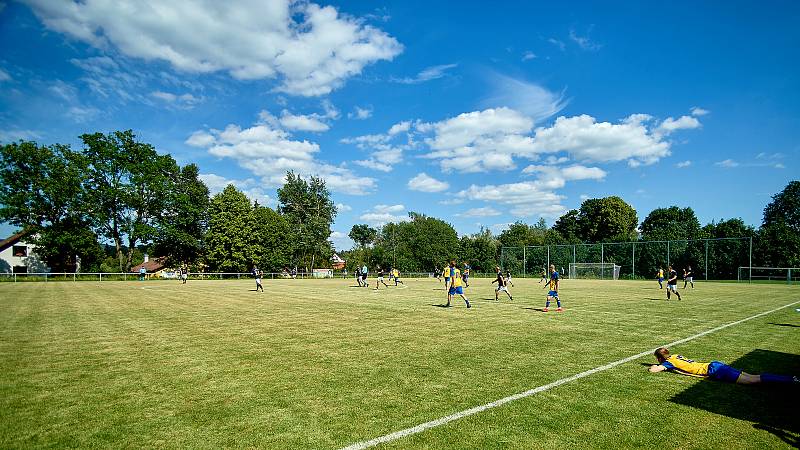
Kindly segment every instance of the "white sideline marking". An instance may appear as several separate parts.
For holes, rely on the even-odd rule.
[[[494,408],[536,394],[599,372],[605,371],[620,365],[651,354],[653,350],[648,350],[571,376],[519,393],[482,405],[471,408],[405,429],[369,440],[355,443],[343,448],[342,450],[357,450],[364,449],[392,441],[428,430],[486,410]],[[800,304],[800,300],[792,303],[767,311],[733,322],[663,345],[665,347],[672,347],[747,321],[767,315],[788,307]]]

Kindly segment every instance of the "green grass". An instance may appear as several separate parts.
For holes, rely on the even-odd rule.
[[[544,292],[534,279],[515,279],[514,302],[496,301],[488,279],[476,279],[467,291],[475,306],[468,311],[458,299],[452,308],[441,308],[445,293],[435,280],[406,280],[408,289],[367,290],[351,287],[351,280],[265,280],[265,293],[253,293],[253,281],[136,282],[0,283],[0,448],[61,447],[280,448],[336,448],[396,431],[535,387],[743,318],[800,300],[800,287],[697,282],[694,290],[681,290],[685,300],[667,302],[655,282],[564,281],[561,292],[567,312],[542,314]],[[647,357],[387,445],[398,448],[568,448],[785,448],[798,443],[800,420],[797,411],[798,390],[728,385],[665,373],[649,374],[642,363],[654,362]],[[748,371],[800,372],[800,314],[792,307],[710,334],[671,350],[697,359],[736,362]]]

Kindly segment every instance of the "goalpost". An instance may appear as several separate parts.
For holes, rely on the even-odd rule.
[[[609,279],[618,280],[621,266],[613,263],[569,263],[569,279]]]
[[[737,281],[760,282],[781,282],[791,284],[800,282],[800,268],[784,267],[760,267],[742,266],[738,268]]]

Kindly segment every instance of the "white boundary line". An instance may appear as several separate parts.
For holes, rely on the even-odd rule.
[[[525,398],[596,373],[604,371],[651,354],[652,350],[648,350],[583,372],[519,393],[482,405],[471,408],[405,429],[369,440],[355,443],[343,448],[342,450],[357,450],[364,449],[399,439],[428,430],[489,409],[495,408],[514,401]],[[664,347],[672,347],[750,320],[755,319],[798,304],[800,300],[792,303],[714,328],[664,345]]]

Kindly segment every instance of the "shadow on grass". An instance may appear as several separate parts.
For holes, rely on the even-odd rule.
[[[769,323],[770,325],[786,327],[800,327],[800,325],[791,324],[783,323]]]
[[[528,307],[524,307],[521,309],[536,311],[541,312],[545,312],[543,308]]]
[[[800,447],[800,417],[797,413],[797,403],[800,398],[800,390],[794,385],[759,385],[749,386],[726,383],[710,380],[704,380],[673,397],[671,402],[754,423],[753,428],[770,432],[791,446]],[[757,349],[737,360],[730,363],[731,366],[752,374],[758,374],[766,372],[777,374],[800,374],[800,355]]]
[[[435,307],[444,308],[449,308],[452,307],[445,304],[432,304],[431,306]]]

